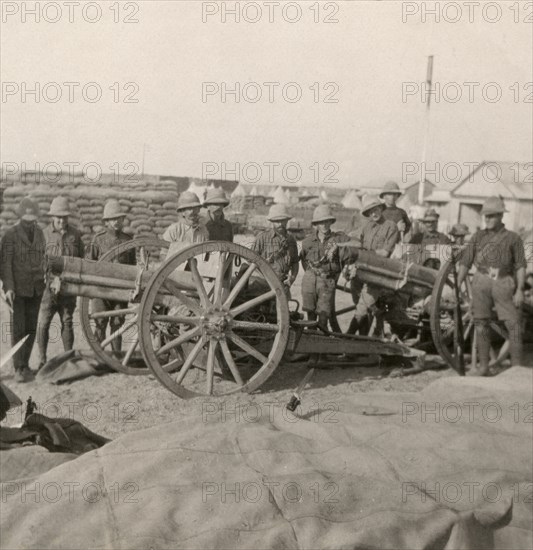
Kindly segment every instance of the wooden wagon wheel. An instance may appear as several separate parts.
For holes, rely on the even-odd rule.
[[[454,356],[453,348],[454,344],[454,332],[456,321],[456,309],[455,286],[452,269],[453,265],[451,261],[447,261],[440,270],[431,297],[429,305],[430,311],[430,325],[434,344],[438,352],[449,366],[457,370],[457,366]],[[463,326],[463,334],[465,342],[465,355],[471,355],[471,368],[475,368],[477,363],[476,336],[474,321],[471,315],[470,306],[472,291],[471,275],[469,275],[463,283],[460,289],[462,322]],[[492,345],[491,350],[491,359],[488,367],[496,366],[509,356],[509,344],[506,330],[495,320],[490,321],[490,330],[498,335],[503,343]]]
[[[336,286],[333,298],[334,308],[331,316],[329,320],[332,331],[339,333],[347,333],[351,321],[357,306],[353,301],[351,292],[350,281],[346,281],[341,274]]]
[[[80,298],[80,318],[84,335],[92,350],[99,359],[118,372],[131,375],[145,375],[150,373],[149,368],[133,366],[134,361],[139,359],[139,353],[136,358],[134,354],[139,348],[138,313],[140,296],[135,301],[129,302],[125,308],[119,309],[111,309],[99,312],[91,312],[92,299],[85,297]],[[136,253],[137,265],[144,264],[146,271],[150,269],[150,253],[164,249],[168,249],[170,243],[156,238],[142,237],[120,244],[103,254],[99,261],[106,262],[116,261],[119,256],[135,248]],[[124,322],[118,330],[109,333],[103,341],[99,341],[95,332],[95,319],[100,318],[106,318],[110,320],[115,317],[124,317]],[[112,351],[112,342],[115,336],[127,336],[127,344],[125,353]]]
[[[140,343],[145,360],[161,383],[182,399],[203,395],[224,395],[238,391],[252,392],[267,380],[279,364],[285,350],[289,335],[289,307],[282,284],[268,263],[252,251],[242,246],[228,242],[210,241],[189,246],[167,260],[152,277],[145,290],[140,307]],[[175,338],[158,348],[150,334],[150,326],[154,323],[166,323]],[[168,295],[170,310],[167,316],[154,313],[153,306],[164,294]],[[167,352],[178,348],[186,358],[183,362],[164,358]],[[261,308],[271,308],[274,314],[271,319],[260,313]],[[205,267],[206,254],[217,259],[214,265]],[[233,265],[241,265],[238,278],[231,273]],[[189,281],[189,291],[179,284],[179,278]],[[178,373],[167,372],[176,365],[181,366]],[[243,365],[241,359],[251,360],[253,364]]]

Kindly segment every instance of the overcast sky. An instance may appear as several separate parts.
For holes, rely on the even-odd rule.
[[[73,6],[74,23],[69,22],[68,7],[58,1],[63,13],[58,23],[46,22],[58,17],[53,7],[42,14],[39,24],[31,14],[12,13],[14,2],[3,2],[1,69],[2,85],[1,162],[27,163],[27,169],[48,162],[96,162],[107,169],[115,163],[141,163],[143,143],[149,144],[145,168],[148,173],[201,177],[203,163],[262,164],[262,181],[269,179],[268,162],[281,164],[271,168],[276,183],[287,183],[280,167],[290,162],[301,167],[301,183],[327,183],[327,174],[344,186],[355,186],[382,176],[402,177],[402,164],[421,162],[425,106],[421,92],[402,98],[404,86],[420,89],[426,77],[427,55],[435,55],[433,80],[441,85],[440,101],[431,103],[427,164],[460,163],[466,177],[468,169],[464,164],[487,160],[532,161],[532,72],[532,40],[531,3],[523,3],[522,12],[513,11],[509,1],[483,13],[478,6],[470,23],[466,5],[460,18],[452,6],[435,21],[435,16],[415,12],[414,2],[341,2],[323,3],[300,2],[301,20],[290,24],[286,19],[298,17],[296,6],[284,14],[274,5],[274,22],[269,22],[268,6],[260,1],[246,10],[237,24],[229,13],[222,22],[221,4],[179,1],[122,2],[120,12],[112,10],[113,2],[101,3],[101,18],[93,24],[84,19],[80,7]],[[223,104],[221,92],[202,98],[203,82],[215,86],[257,83],[264,95],[255,103],[229,95]],[[27,95],[23,104],[22,82],[30,88],[58,82],[63,95],[57,103]],[[102,88],[102,98],[93,104],[83,99],[80,87],[94,81]],[[291,98],[300,86],[302,98],[292,103],[282,97],[282,86],[290,82],[298,84],[286,89]],[[271,104],[265,82],[279,82]],[[71,104],[65,82],[78,82]],[[262,8],[262,17],[256,24],[245,21],[256,16],[255,6]],[[118,104],[113,101],[113,82],[121,88]],[[58,86],[48,85],[48,99],[54,99]],[[216,165],[211,165],[212,177],[224,176]],[[139,23],[113,23],[129,16]],[[139,103],[125,103],[126,94],[130,93]],[[97,18],[95,8],[86,11],[86,18]],[[464,82],[472,82],[473,103]],[[242,178],[251,180],[256,176],[253,168]],[[286,178],[295,178],[295,168],[288,168]],[[250,100],[258,86],[248,85]],[[203,9],[217,12],[202,19]],[[337,103],[325,103],[328,92]],[[456,91],[462,91],[462,98],[454,103]],[[339,22],[323,23],[327,16]],[[502,98],[493,101],[499,90]]]

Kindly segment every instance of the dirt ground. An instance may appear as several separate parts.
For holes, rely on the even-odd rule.
[[[252,394],[237,393],[223,398],[197,398],[185,401],[171,393],[152,376],[131,376],[115,373],[90,378],[63,385],[33,382],[25,384],[14,383],[11,364],[5,365],[1,371],[1,379],[25,402],[30,395],[39,407],[39,412],[53,418],[58,416],[78,420],[95,432],[113,439],[121,434],[195,415],[218,415],[223,420],[252,422],[265,415],[285,414],[285,406],[297,386],[308,370],[305,362],[293,363],[285,362],[280,364],[272,376],[259,390]],[[303,417],[312,410],[334,411],[338,409],[336,402],[342,397],[363,392],[408,392],[419,391],[438,378],[457,375],[452,369],[442,368],[400,378],[392,378],[388,376],[395,364],[385,367],[336,367],[316,371],[305,391],[299,413]],[[59,331],[59,320],[56,315],[51,329],[48,358],[63,352]],[[3,350],[10,348],[9,315],[3,302],[0,306],[1,341]],[[90,350],[82,333],[77,310],[75,317],[75,349]],[[23,422],[25,406],[9,411],[6,424],[12,426]],[[38,362],[37,345],[35,345],[29,367],[36,369]],[[301,273],[291,291],[295,297],[300,296]],[[533,366],[533,349],[528,349],[527,364]]]

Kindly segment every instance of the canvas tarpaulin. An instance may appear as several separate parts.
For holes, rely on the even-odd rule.
[[[2,485],[1,544],[2,548],[218,548],[252,548],[451,549],[506,548],[515,550],[532,547],[532,441],[531,406],[533,377],[530,369],[513,368],[497,377],[488,379],[451,377],[440,379],[419,393],[360,393],[312,406],[299,419],[280,407],[251,402],[248,408],[218,399],[190,402],[199,411],[197,416],[124,435],[115,441],[31,479],[18,480]],[[22,490],[34,490],[22,499]]]

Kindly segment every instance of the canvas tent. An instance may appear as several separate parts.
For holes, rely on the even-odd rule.
[[[273,196],[273,202],[277,204],[288,204],[288,200],[286,195],[281,186],[276,189],[276,190]]]

